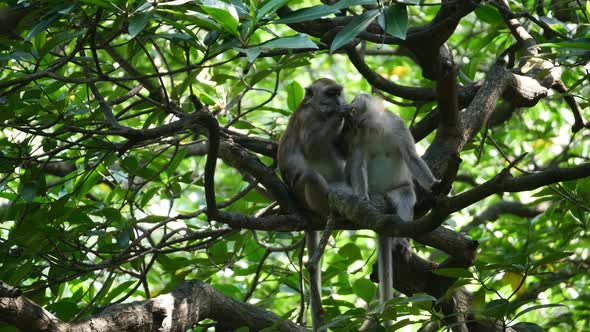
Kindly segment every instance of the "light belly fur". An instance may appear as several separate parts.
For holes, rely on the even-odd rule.
[[[374,157],[369,157],[367,161],[367,168],[369,188],[369,192],[386,192],[393,188],[404,183],[398,179],[410,179],[412,178],[409,170],[405,163],[401,161],[401,156],[395,156],[395,157],[379,155]],[[400,162],[396,163],[392,162],[392,160],[399,160]]]

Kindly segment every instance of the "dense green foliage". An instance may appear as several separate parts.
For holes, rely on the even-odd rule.
[[[359,4],[377,4],[373,1],[341,1],[331,7],[315,1],[158,1],[48,0],[22,4],[21,19],[0,31],[0,280],[20,288],[27,297],[65,321],[81,319],[99,312],[112,303],[144,299],[172,291],[185,279],[199,279],[234,299],[246,301],[295,321],[300,313],[300,278],[307,273],[301,262],[303,232],[254,231],[229,227],[224,220],[209,221],[205,212],[204,169],[207,137],[205,127],[181,127],[148,135],[124,134],[121,127],[140,131],[164,127],[195,111],[188,97],[194,93],[223,127],[222,136],[275,175],[274,145],[303,95],[305,86],[320,77],[331,77],[344,85],[348,100],[359,91],[371,92],[371,87],[340,48],[378,20],[389,34],[404,40],[409,28],[431,22],[441,6],[416,6],[417,1],[363,9]],[[509,325],[530,321],[549,331],[590,331],[590,236],[590,178],[551,184],[538,189],[492,195],[453,214],[443,224],[480,242],[476,264],[468,269],[447,269],[438,273],[459,278],[453,289],[464,286],[473,293],[472,309],[477,317],[497,318]],[[533,106],[513,109],[506,118],[488,122],[460,152],[462,162],[449,196],[457,195],[491,179],[511,162],[527,153],[511,172],[516,177],[556,167],[574,167],[590,160],[589,128],[573,133],[574,117],[563,93],[554,91]],[[590,2],[542,1],[525,0],[509,4],[524,26],[540,45],[539,58],[563,68],[562,80],[584,117],[589,118]],[[369,279],[376,256],[373,231],[337,231],[323,256],[324,308],[334,330],[356,330],[369,312],[377,312],[376,285]],[[515,41],[496,6],[482,4],[462,19],[448,42],[457,66],[459,83],[466,85],[483,80],[490,68]],[[246,161],[221,152],[215,173],[215,197],[222,210],[255,216],[277,212],[268,208],[275,199]],[[435,82],[422,77],[422,68],[397,45],[364,42],[366,64],[388,80],[408,86],[435,87]],[[387,313],[415,330],[424,322],[442,317],[429,295],[399,296]],[[296,31],[287,24],[333,17],[349,5],[356,16],[327,42]],[[388,95],[387,107],[407,120],[408,126],[418,123],[437,106],[436,100],[410,100]],[[416,243],[418,255],[441,263],[447,256],[441,251]],[[422,153],[434,139],[434,130],[418,143]],[[254,137],[264,139],[257,149],[241,141]],[[298,11],[278,17],[277,10],[286,4]],[[528,61],[521,51],[515,52],[516,64]],[[497,204],[507,202],[517,205],[516,212]],[[545,32],[530,16],[553,29]],[[212,323],[206,321],[194,331],[204,330]],[[489,213],[489,207],[500,207],[497,214]],[[295,245],[282,251],[269,248]],[[7,324],[0,331],[14,331]],[[4,10],[17,4],[13,0]]]

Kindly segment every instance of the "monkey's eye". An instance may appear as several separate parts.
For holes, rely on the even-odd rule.
[[[342,87],[338,86],[332,86],[328,88],[327,88],[325,92],[327,96],[338,96],[340,95],[342,91]]]

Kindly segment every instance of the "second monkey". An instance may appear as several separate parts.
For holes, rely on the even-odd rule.
[[[402,220],[409,222],[413,220],[413,211],[416,200],[413,179],[416,179],[420,186],[429,191],[440,181],[435,178],[426,164],[417,154],[414,140],[408,128],[400,117],[386,110],[381,101],[367,94],[361,93],[356,96],[352,102],[353,109],[348,130],[345,133],[345,140],[348,145],[348,154],[346,166],[347,177],[355,194],[369,199],[369,193],[382,193],[386,195],[391,205]],[[393,297],[393,250],[403,250],[405,254],[409,254],[409,245],[406,239],[397,239],[384,235],[378,235],[378,257],[379,297],[382,304]]]

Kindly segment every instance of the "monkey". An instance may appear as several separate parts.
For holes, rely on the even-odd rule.
[[[277,157],[278,167],[283,179],[294,195],[296,200],[305,209],[315,215],[326,219],[330,212],[327,196],[329,189],[334,186],[346,186],[345,175],[345,155],[340,147],[345,115],[350,114],[351,106],[346,104],[343,94],[343,87],[330,79],[322,78],[313,82],[310,86],[306,88],[304,98],[290,118],[286,129],[279,142]],[[319,265],[310,269],[310,303],[312,314],[312,325],[313,331],[317,331],[323,324],[323,313],[321,309],[321,269]],[[318,231],[308,231],[305,236],[310,259],[318,246],[320,237]]]
[[[381,193],[386,195],[387,199],[401,219],[407,222],[413,221],[413,210],[416,200],[413,179],[417,180],[418,184],[429,192],[440,181],[436,179],[427,165],[417,154],[414,140],[409,130],[402,119],[397,115],[386,110],[380,100],[364,93],[359,93],[352,101],[352,113],[349,118],[344,136],[344,140],[348,146],[348,153],[345,170],[347,179],[352,188],[354,194],[369,200],[369,193]],[[393,250],[401,250],[406,258],[410,253],[409,243],[407,239],[398,239],[387,236],[378,235],[378,257],[379,297],[381,305],[393,298]]]

